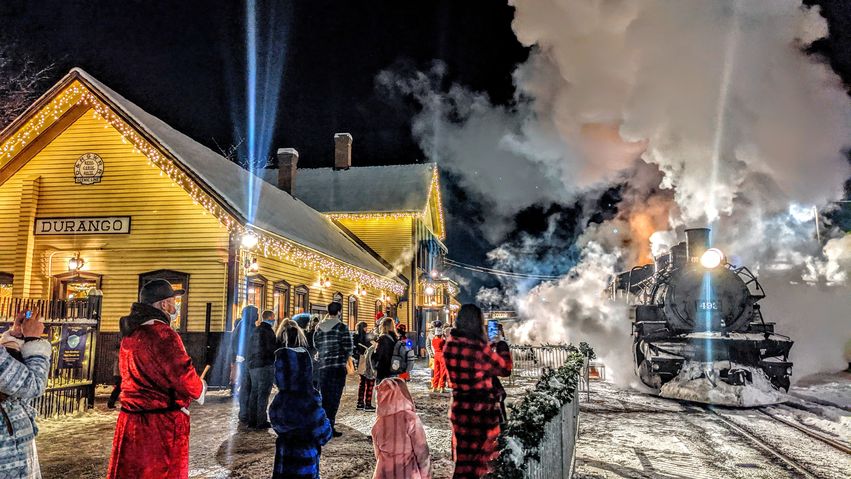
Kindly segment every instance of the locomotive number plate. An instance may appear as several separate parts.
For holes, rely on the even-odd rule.
[[[697,311],[703,311],[701,312],[710,311],[721,311],[721,300],[699,300],[695,302]]]

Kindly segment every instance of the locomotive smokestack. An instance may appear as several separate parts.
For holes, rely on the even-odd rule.
[[[710,228],[692,228],[685,230],[686,238],[686,255],[689,262],[699,262],[702,255],[710,246]]]

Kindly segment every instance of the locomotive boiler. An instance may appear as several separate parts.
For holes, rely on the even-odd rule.
[[[733,386],[745,386],[758,380],[778,390],[788,390],[793,364],[787,360],[793,343],[788,337],[775,333],[775,324],[764,320],[759,303],[765,296],[765,292],[754,274],[746,267],[734,267],[727,262],[723,252],[710,246],[711,231],[707,228],[686,229],[686,241],[673,246],[668,253],[656,257],[654,263],[637,267],[615,275],[609,290],[613,299],[627,299],[632,323],[633,351],[636,374],[646,386],[657,389],[678,376],[685,365],[700,364],[708,380],[715,386],[721,381]]]

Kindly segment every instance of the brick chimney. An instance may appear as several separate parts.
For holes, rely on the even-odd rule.
[[[343,169],[345,170],[350,168],[352,164],[351,157],[351,151],[353,139],[350,133],[337,133],[334,135],[335,147],[335,158],[334,169],[337,170]]]
[[[278,168],[278,186],[281,190],[285,191],[291,195],[295,194],[295,184],[298,159],[298,153],[296,149],[292,148],[281,148],[277,150]]]

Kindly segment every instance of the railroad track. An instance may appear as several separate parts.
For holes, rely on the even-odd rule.
[[[847,454],[851,455],[851,447],[827,436],[823,434],[774,414],[768,411],[763,407],[761,407],[756,409],[767,416],[790,427],[794,428],[807,435],[821,442]]]
[[[779,451],[774,447],[764,441],[756,435],[745,429],[716,411],[712,406],[703,406],[704,410],[715,416],[731,429],[749,440],[755,445],[787,466],[787,468],[795,471],[802,477],[810,479],[818,479],[819,477],[797,461],[785,454]]]

